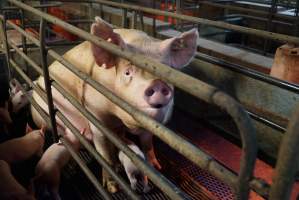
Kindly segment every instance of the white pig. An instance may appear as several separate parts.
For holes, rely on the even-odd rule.
[[[101,84],[114,93],[149,116],[160,122],[166,122],[170,116],[173,105],[173,95],[174,89],[172,85],[137,67],[127,60],[116,56],[110,53],[104,49],[86,41],[73,48],[64,55],[64,58],[73,64],[79,70],[89,75],[94,80]],[[151,164],[159,169],[160,165],[156,158],[152,143],[152,133],[140,128],[138,123],[127,113],[78,77],[56,60],[49,68],[50,73],[58,83],[74,97],[100,121],[107,127],[113,130],[122,126],[128,129],[132,133],[139,136],[142,150],[146,158]],[[133,30],[129,33],[127,30],[119,31],[119,34],[113,31],[112,26],[98,17],[96,17],[96,21],[91,25],[91,34],[97,36],[133,53],[139,53],[153,58],[172,67],[179,69],[188,64],[195,54],[196,50],[198,34],[197,30],[188,31],[177,37],[161,41],[154,39],[139,31]],[[93,141],[97,150],[106,160],[110,164],[114,167],[117,160],[117,154],[115,148],[100,131],[91,123],[86,127],[86,119],[72,106],[65,99],[62,95],[58,95],[56,90],[52,88],[55,104],[74,125],[81,127],[90,128],[92,135]],[[103,184],[107,187],[110,192],[117,192],[117,185],[104,169],[103,172]],[[32,115],[35,122],[40,126],[45,123],[38,113],[32,107]],[[46,105],[38,95],[34,92],[33,97],[46,111]],[[44,85],[43,76],[37,80],[37,84],[44,89]]]
[[[13,113],[17,113],[24,107],[29,104],[29,100],[28,99],[21,89],[21,87],[15,79],[12,79],[9,84],[10,86],[10,94],[11,110]],[[31,90],[26,93],[30,96],[32,95],[32,90]],[[26,87],[27,86],[23,87],[26,88]]]
[[[137,182],[137,177],[135,176],[141,175],[143,187],[143,192],[147,193],[150,189],[149,185],[148,184],[148,179],[135,165],[132,161],[124,152],[120,151],[118,155],[118,157],[121,163],[124,167],[126,173],[131,185],[132,190],[136,190]],[[133,144],[129,144],[128,147],[138,155],[142,158],[145,159],[145,157],[144,155],[137,145]]]

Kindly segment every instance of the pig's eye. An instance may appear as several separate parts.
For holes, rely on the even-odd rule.
[[[131,68],[129,68],[125,70],[125,75],[127,76],[131,76],[133,71],[133,69]]]

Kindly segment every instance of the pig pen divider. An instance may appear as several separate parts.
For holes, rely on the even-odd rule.
[[[170,130],[146,116],[142,113],[121,100],[112,94],[105,88],[91,79],[86,75],[76,69],[53,50],[49,50],[48,54],[52,56],[85,81],[103,94],[113,102],[117,104],[133,116],[145,128],[151,131],[160,138],[200,167],[208,170],[214,175],[234,187],[237,193],[237,197],[241,199],[247,199],[249,187],[248,185],[250,180],[251,185],[262,185],[264,184],[251,184],[260,182],[253,179],[251,181],[252,171],[256,154],[256,142],[254,130],[247,115],[237,102],[225,94],[219,91],[215,88],[200,81],[175,70],[169,68],[169,67],[140,55],[131,54],[130,52],[126,52],[113,45],[94,36],[66,23],[56,18],[32,8],[20,2],[13,0],[9,1],[17,6],[40,16],[51,23],[60,25],[69,31],[81,37],[94,43],[115,54],[132,61],[132,63],[147,70],[156,75],[165,79],[180,88],[207,102],[215,104],[225,109],[233,118],[241,131],[240,131],[243,143],[243,149],[245,156],[242,160],[240,176],[239,177],[220,165],[219,163],[209,156],[202,152],[196,147],[183,139]],[[185,83],[184,85],[178,84],[178,80]],[[39,46],[39,43],[35,45]]]

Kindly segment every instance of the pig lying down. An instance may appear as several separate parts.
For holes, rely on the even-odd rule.
[[[157,121],[164,123],[168,121],[171,115],[173,104],[173,98],[174,86],[135,66],[127,60],[112,54],[100,47],[86,41],[73,48],[64,55],[64,58],[74,65],[78,69],[87,74],[94,80],[101,84],[118,96]],[[74,97],[87,109],[103,124],[111,130],[118,130],[115,134],[120,136],[126,129],[137,137],[139,137],[142,152],[149,163],[159,169],[161,168],[159,163],[156,158],[153,147],[152,140],[152,133],[140,128],[139,124],[127,113],[78,77],[57,61],[49,66],[49,71],[57,82]],[[145,55],[177,69],[181,69],[190,62],[196,51],[198,32],[193,30],[184,33],[178,37],[172,38],[162,41],[150,37],[141,31],[124,29],[113,30],[110,24],[97,17],[91,28],[91,34],[95,35],[131,52]],[[80,130],[86,129],[90,131],[88,138],[92,139],[96,149],[106,160],[113,167],[117,161],[117,152],[114,146],[105,136],[105,135],[79,113],[58,91],[52,88],[54,102],[57,108]],[[103,169],[103,183],[110,192],[117,192],[117,186],[108,173]],[[32,115],[33,119],[38,126],[42,126],[45,122],[34,108],[32,108]],[[62,151],[61,147],[53,146],[50,150],[58,156],[65,157],[66,150]],[[33,97],[47,112],[47,104],[33,91]],[[39,77],[36,82],[44,90],[44,82],[43,77]],[[77,148],[78,142],[74,138],[69,141]],[[62,122],[58,120],[59,126],[65,126]]]

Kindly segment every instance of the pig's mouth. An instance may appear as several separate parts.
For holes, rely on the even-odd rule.
[[[144,106],[141,110],[149,116],[158,121],[163,121],[165,113],[165,109],[167,108],[167,105],[160,104],[156,104],[156,105],[153,106],[153,105],[145,107]]]

